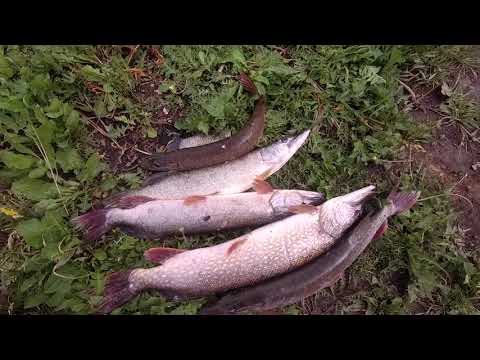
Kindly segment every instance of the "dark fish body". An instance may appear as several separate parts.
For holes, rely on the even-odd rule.
[[[265,127],[266,115],[266,96],[262,96],[256,101],[254,110],[246,126],[234,135],[214,142],[207,142],[199,146],[176,146],[176,150],[160,153],[153,154],[147,158],[141,166],[145,168],[154,171],[167,172],[184,171],[202,168],[219,164],[236,159],[246,154],[255,148],[263,133]],[[253,82],[244,75],[240,81],[245,89],[253,94],[257,94],[257,90]]]
[[[386,229],[387,219],[412,207],[418,197],[418,193],[392,193],[389,197],[389,204],[374,214],[368,214],[356,225],[351,229],[324,254],[307,264],[295,270],[264,282],[228,293],[213,304],[201,310],[200,314],[232,314],[244,311],[264,311],[292,304],[314,294],[323,288],[333,285],[341,275],[360,255],[372,240],[382,234]]]
[[[148,250],[149,258],[162,258],[160,266],[147,269],[137,269],[113,275],[107,279],[104,303],[100,307],[100,312],[109,312],[115,307],[128,301],[141,292],[150,289],[155,289],[165,296],[177,298],[195,298],[253,284],[297,268],[329,249],[338,238],[351,226],[361,213],[362,205],[366,198],[373,194],[374,186],[368,186],[348,194],[331,199],[319,206],[302,206],[297,214],[256,229],[238,238],[213,246],[180,252],[176,249],[157,248]]]

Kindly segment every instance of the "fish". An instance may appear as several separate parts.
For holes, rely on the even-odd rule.
[[[105,207],[115,207],[127,197],[136,196],[144,196],[159,199],[183,199],[190,196],[203,196],[241,193],[252,188],[256,179],[260,178],[264,180],[282,168],[306,141],[311,130],[306,130],[298,135],[280,140],[268,146],[257,149],[233,161],[205,168],[175,173],[169,176],[158,178],[151,182],[147,182],[139,189],[118,193],[102,201]]]
[[[179,137],[173,141],[171,146],[168,147],[167,151],[174,151],[174,150],[187,148],[199,146],[212,143],[221,140],[228,138],[231,134],[231,131],[224,131],[217,135],[195,135],[190,137],[184,138]]]
[[[227,293],[214,302],[202,308],[199,313],[203,315],[228,314],[235,314],[247,311],[265,311],[290,305],[316,293],[323,288],[330,287],[337,281],[348,267],[352,265],[372,241],[378,239],[387,231],[389,218],[406,211],[413,207],[421,192],[400,192],[392,191],[389,196],[387,205],[376,212],[371,212],[365,216],[336,242],[329,251],[303,266],[262,283]]]
[[[88,242],[96,241],[113,228],[118,227],[130,235],[146,239],[159,239],[172,234],[181,232],[185,234],[201,233],[266,224],[292,214],[288,209],[293,206],[321,204],[325,199],[323,193],[299,190],[274,190],[266,181],[258,180],[254,186],[255,192],[247,192],[236,194],[205,196],[193,196],[178,200],[158,200],[146,197],[139,197],[125,198],[123,207],[93,210],[71,220],[85,234],[83,241]]]
[[[263,135],[266,119],[266,97],[262,95],[255,102],[255,108],[246,125],[237,133],[229,137],[209,143],[198,146],[189,146],[172,151],[157,153],[147,156],[141,165],[144,168],[152,171],[167,172],[185,171],[202,168],[219,164],[239,158],[254,149]],[[254,84],[245,76],[242,83],[244,87],[255,94],[258,93]]]
[[[302,205],[289,207],[296,214],[256,229],[235,239],[213,246],[190,250],[162,248],[148,249],[145,254],[146,259],[153,257],[162,265],[151,268],[141,268],[114,273],[108,276],[106,280],[103,299],[97,310],[98,313],[107,313],[127,302],[142,292],[151,289],[159,291],[162,296],[176,300],[201,297],[253,284],[298,267],[324,252],[349,228],[361,213],[363,202],[372,195],[375,187],[371,185],[348,194],[331,199],[318,206]]]

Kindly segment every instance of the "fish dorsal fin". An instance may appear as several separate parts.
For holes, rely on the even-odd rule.
[[[129,195],[131,196],[126,196],[115,199],[110,202],[109,202],[108,206],[123,209],[130,209],[142,204],[152,201],[153,201],[157,199],[140,195]]]
[[[256,177],[253,183],[253,189],[259,194],[265,194],[273,192],[273,188],[268,182],[263,179],[259,177]]]
[[[299,204],[301,205],[297,205],[288,207],[288,211],[295,214],[308,213],[313,213],[318,209],[314,206],[312,205],[303,204]]]
[[[144,253],[144,257],[147,261],[158,264],[162,264],[163,263],[168,259],[174,256],[189,250],[183,249],[169,248],[161,247],[157,247],[155,248],[151,248],[145,251]]]
[[[234,251],[237,249],[244,243],[248,240],[248,237],[246,236],[243,237],[235,241],[231,244],[227,250],[227,254],[226,255],[228,256]]]
[[[199,202],[205,201],[207,197],[206,196],[194,195],[193,196],[189,196],[184,199],[184,205],[188,206]]]

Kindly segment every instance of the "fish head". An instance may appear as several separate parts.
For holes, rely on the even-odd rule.
[[[303,204],[316,206],[319,205],[325,201],[325,196],[321,193],[309,191],[295,190],[279,190],[275,191],[270,199],[270,203],[273,209],[276,214],[291,214],[289,208]]]
[[[340,237],[358,218],[361,215],[364,202],[372,195],[374,194],[375,186],[368,186],[347,194],[330,199],[320,206],[319,219],[322,228],[329,234],[336,239]]]
[[[273,166],[277,170],[287,162],[298,150],[306,141],[311,130],[307,130],[296,136],[283,139],[278,141],[274,143],[269,146],[260,149],[260,154],[263,162],[267,165]]]

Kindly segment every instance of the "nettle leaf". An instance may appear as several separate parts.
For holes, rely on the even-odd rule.
[[[234,67],[241,70],[246,68],[247,66],[246,60],[244,55],[242,49],[238,47],[234,47],[231,51],[225,62],[229,62],[233,63]]]
[[[102,162],[98,154],[94,154],[90,156],[85,165],[85,167],[79,177],[80,181],[87,181],[92,180],[99,174],[106,169],[106,165]]]
[[[57,191],[55,185],[52,183],[46,182],[39,179],[23,178],[14,182],[11,189],[16,196],[25,198],[31,200],[35,201],[39,201],[44,199],[55,198],[57,195]]]
[[[46,115],[50,118],[57,118],[61,117],[64,113],[64,108],[63,104],[58,98],[54,98],[46,109]]]
[[[31,139],[25,136],[21,136],[17,134],[12,134],[5,131],[4,134],[5,138],[12,147],[12,148],[18,152],[26,154],[34,155],[34,152],[28,147],[23,144],[26,143],[30,143]]]
[[[75,170],[83,168],[83,160],[79,154],[77,150],[70,147],[56,152],[56,160],[59,165],[64,172],[68,172],[72,170]]]
[[[8,79],[12,77],[14,73],[14,69],[13,68],[7,59],[4,55],[0,54],[0,77],[5,78],[3,79]]]
[[[67,130],[69,133],[73,133],[78,129],[80,122],[80,114],[75,110],[74,110],[70,112],[65,121],[65,125]]]
[[[87,80],[97,82],[102,82],[105,80],[105,76],[100,70],[96,69],[89,65],[85,65],[81,70],[81,73]]]
[[[35,249],[40,249],[43,245],[42,236],[45,230],[44,224],[38,219],[35,218],[31,219],[25,220],[21,222],[16,226],[16,230],[22,237],[27,244]]]
[[[43,177],[47,171],[48,170],[44,167],[42,167],[34,169],[29,172],[28,177],[32,179],[37,179]]]
[[[13,169],[17,169],[21,170],[30,168],[35,164],[36,160],[33,156],[20,154],[15,153],[7,150],[2,150],[4,151],[0,151],[0,159],[8,168]]]
[[[52,273],[44,285],[44,292],[47,294],[51,294],[59,292],[64,294],[70,291],[71,284],[72,280],[70,279],[66,279],[58,276]]]
[[[40,294],[37,294],[26,297],[24,304],[24,308],[27,309],[35,307],[41,304],[45,301],[46,297],[43,293],[38,293]]]

